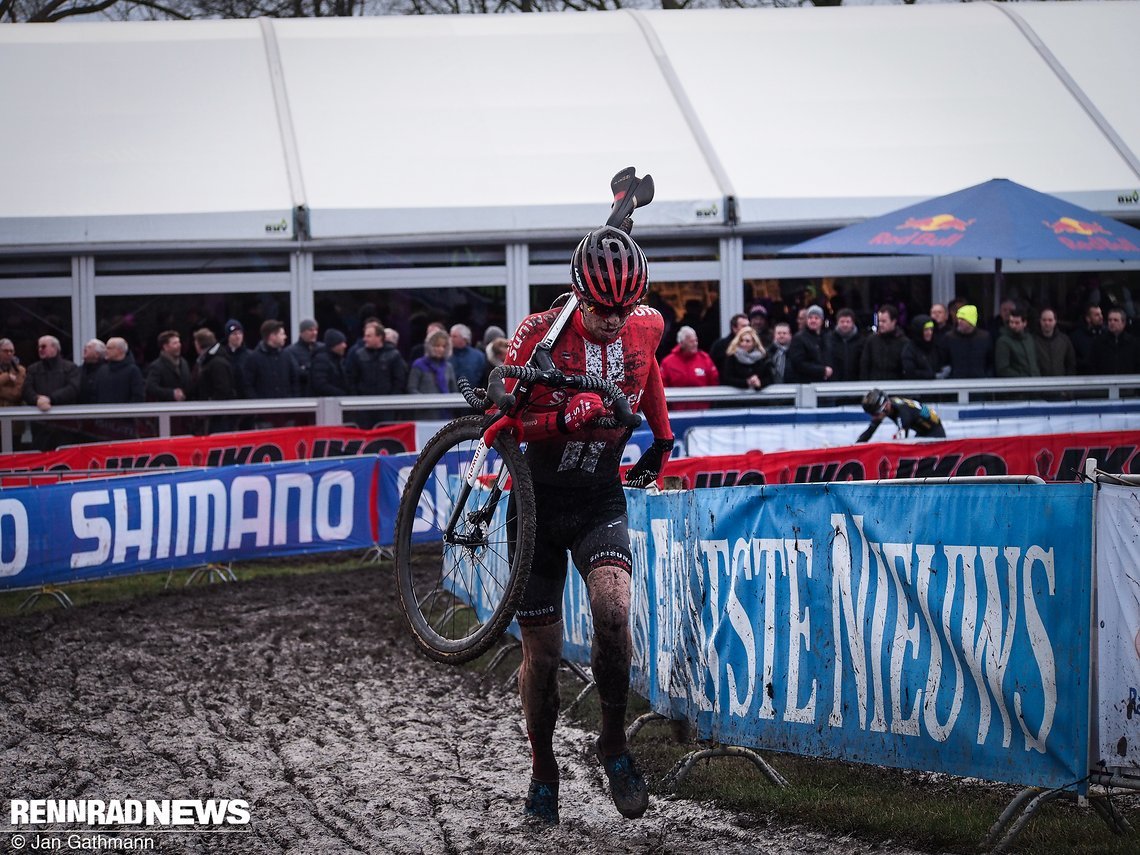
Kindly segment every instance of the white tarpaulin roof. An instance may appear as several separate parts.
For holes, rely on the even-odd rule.
[[[1140,133],[1140,56],[1129,43],[1140,30],[1140,3],[1075,3],[684,11],[0,26],[0,246],[255,240],[293,238],[293,208],[304,205],[314,239],[581,231],[600,222],[609,175],[631,163],[656,178],[657,198],[637,219],[641,229],[727,223],[726,197],[735,196],[739,225],[749,229],[855,220],[995,177],[1005,177],[1108,214],[1139,215]]]

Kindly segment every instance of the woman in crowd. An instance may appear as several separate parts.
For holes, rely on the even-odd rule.
[[[768,382],[768,370],[769,364],[766,358],[766,352],[760,342],[756,331],[750,326],[745,326],[737,333],[727,347],[722,379],[725,384],[740,388],[748,388],[758,390]]]
[[[425,354],[413,362],[408,376],[407,392],[413,394],[441,394],[458,392],[456,375],[449,359],[451,352],[451,343],[449,333],[442,331],[433,331],[425,341]],[[415,416],[421,419],[446,419],[451,417],[448,411],[416,410]]]

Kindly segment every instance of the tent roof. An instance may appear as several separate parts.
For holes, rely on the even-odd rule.
[[[73,245],[146,242],[253,241],[293,238],[293,207],[305,205],[313,239],[488,236],[524,231],[578,232],[601,221],[607,177],[629,163],[654,174],[658,197],[637,219],[642,230],[726,224],[727,197],[734,196],[741,228],[832,224],[866,217],[994,177],[1006,177],[1108,214],[1139,214],[1140,102],[1129,95],[1140,61],[1127,40],[1140,30],[1140,4],[1114,1],[998,6],[992,4],[474,16],[12,25],[0,26],[0,76],[0,114],[7,118],[0,148],[0,246]]]

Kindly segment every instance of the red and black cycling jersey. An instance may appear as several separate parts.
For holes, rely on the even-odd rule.
[[[554,366],[566,374],[587,374],[612,380],[628,397],[633,412],[642,411],[655,437],[672,437],[667,408],[655,353],[663,332],[663,319],[657,310],[641,305],[631,314],[620,335],[612,342],[595,341],[585,328],[577,311],[555,342],[550,353]],[[589,427],[571,434],[560,433],[552,418],[576,392],[572,390],[537,390],[522,417],[527,457],[535,483],[579,486],[617,480],[625,436],[625,429],[606,430]],[[518,327],[505,359],[508,364],[524,365],[559,314],[558,308],[527,317]],[[507,388],[512,390],[515,380],[507,380]]]

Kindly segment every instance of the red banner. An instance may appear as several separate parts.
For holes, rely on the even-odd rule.
[[[932,477],[995,475],[1037,475],[1049,482],[1069,482],[1077,480],[1087,458],[1096,458],[1099,469],[1116,474],[1140,474],[1140,431],[1125,431],[964,439],[915,443],[872,443],[824,449],[767,453],[756,451],[738,455],[685,458],[669,461],[663,475],[680,477],[685,489],[750,484],[779,484]]]
[[[301,427],[115,442],[70,446],[53,451],[0,455],[0,472],[103,470],[123,473],[165,468],[215,466],[381,454],[395,454],[416,450],[415,423],[403,423],[366,430],[349,427]]]

